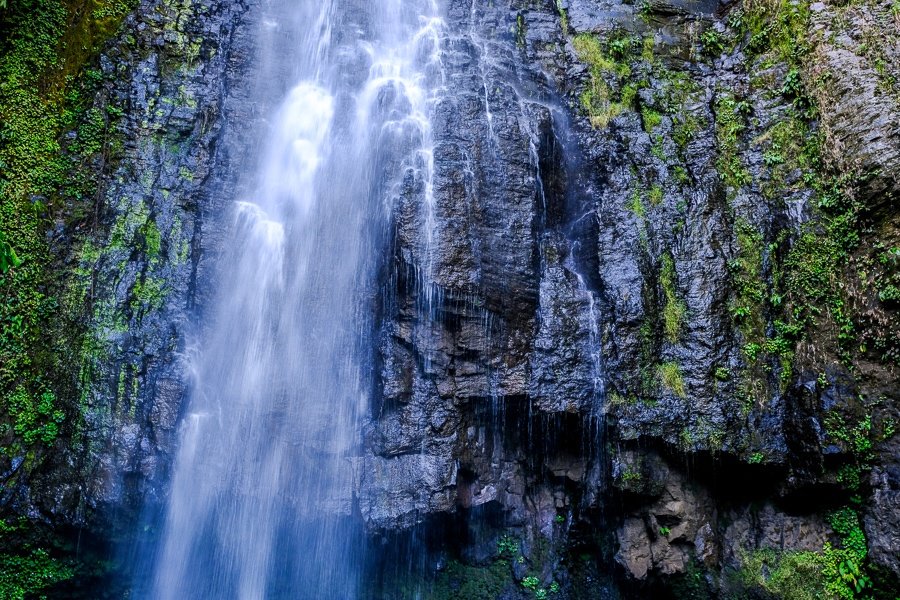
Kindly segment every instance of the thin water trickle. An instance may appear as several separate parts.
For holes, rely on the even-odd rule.
[[[202,599],[321,598],[357,598],[363,558],[351,513],[361,412],[368,404],[372,317],[360,304],[371,295],[388,216],[397,198],[398,180],[411,168],[430,186],[432,163],[430,117],[433,91],[440,83],[440,32],[443,25],[437,4],[426,0],[295,2],[277,0],[266,5],[258,30],[260,103],[275,89],[288,89],[264,136],[260,165],[247,176],[249,195],[234,199],[232,224],[222,254],[216,299],[209,312],[210,323],[188,360],[194,380],[183,423],[161,535],[145,581],[135,583],[140,596],[162,600]],[[347,71],[347,57],[363,57],[355,75]]]

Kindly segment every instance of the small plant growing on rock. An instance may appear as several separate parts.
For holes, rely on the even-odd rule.
[[[498,555],[501,557],[511,557],[518,554],[519,546],[518,541],[511,536],[503,536],[498,542]]]
[[[662,537],[667,537],[671,534],[671,529],[667,527],[661,526],[659,529],[659,535]]]
[[[19,266],[23,262],[19,259],[11,245],[7,241],[2,231],[0,233],[0,274],[4,274],[11,268]]]
[[[725,46],[722,34],[715,30],[716,29],[709,28],[701,34],[700,41],[704,52],[709,55],[713,56],[721,54],[724,50]]]
[[[759,343],[751,342],[746,344],[743,348],[744,352],[748,359],[752,362],[756,360],[758,356],[762,349]]]
[[[540,581],[537,577],[533,576],[526,576],[522,581],[522,586],[527,589],[535,591],[539,588]]]
[[[641,479],[641,475],[639,472],[629,469],[627,469],[622,475],[622,481],[628,483],[635,482],[639,482]]]

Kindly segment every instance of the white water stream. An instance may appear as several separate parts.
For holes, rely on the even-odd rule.
[[[293,52],[260,52],[261,73],[291,73],[293,87],[270,120],[251,195],[233,199],[234,222],[226,242],[211,320],[190,361],[195,376],[174,467],[171,490],[147,596],[160,599],[356,598],[363,559],[358,533],[350,523],[361,412],[368,406],[373,288],[386,225],[404,173],[430,185],[432,165],[429,116],[440,69],[439,33],[444,24],[433,0],[335,0],[324,2],[279,0],[268,6],[259,34],[289,39]],[[261,39],[261,49],[281,46]]]

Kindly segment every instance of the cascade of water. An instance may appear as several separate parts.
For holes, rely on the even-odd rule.
[[[367,404],[371,318],[369,304],[384,229],[403,176],[411,172],[425,182],[424,202],[430,202],[430,92],[438,78],[440,12],[432,0],[333,0],[321,4],[276,0],[269,6],[260,31],[279,40],[262,40],[259,70],[267,77],[290,77],[294,85],[270,122],[259,167],[250,177],[253,196],[235,199],[234,217],[209,326],[191,360],[195,377],[175,461],[170,495],[150,581],[136,586],[154,599],[259,598],[356,598],[361,561],[357,533],[350,521],[360,413]],[[288,82],[262,81],[265,87],[277,89]],[[285,39],[292,40],[292,52],[282,52]]]

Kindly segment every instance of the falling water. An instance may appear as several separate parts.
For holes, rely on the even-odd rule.
[[[432,166],[429,117],[434,90],[439,80],[439,34],[442,24],[438,7],[431,0],[334,0],[320,3],[279,0],[266,7],[260,32],[282,41],[260,40],[259,73],[292,77],[291,82],[261,81],[259,98],[281,86],[292,87],[271,119],[249,195],[233,199],[233,224],[222,255],[217,297],[208,317],[212,320],[190,360],[195,379],[182,427],[167,509],[146,595],[160,600],[219,598],[356,598],[362,557],[351,515],[361,411],[367,406],[372,293],[387,222],[404,178],[419,181],[419,202],[428,203]],[[276,51],[290,39],[291,52]]]

